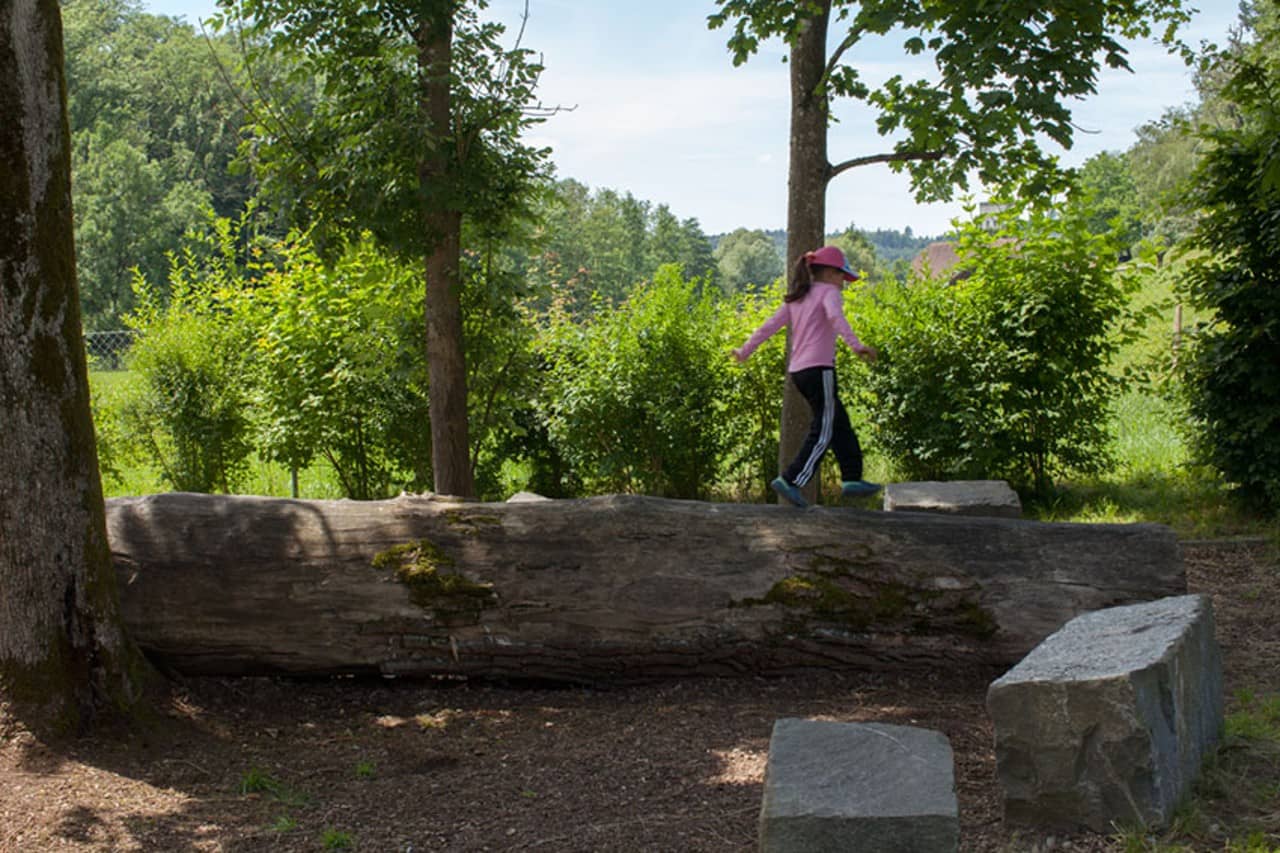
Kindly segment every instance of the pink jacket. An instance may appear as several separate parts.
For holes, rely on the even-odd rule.
[[[814,281],[808,294],[800,300],[783,304],[748,340],[742,348],[743,358],[748,357],[766,340],[784,326],[789,326],[791,333],[791,352],[788,371],[795,372],[812,367],[835,366],[835,341],[837,333],[855,352],[863,347],[844,315],[840,289],[837,285]]]

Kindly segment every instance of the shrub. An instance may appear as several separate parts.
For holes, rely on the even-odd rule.
[[[1194,182],[1193,197],[1202,212],[1192,243],[1209,253],[1191,262],[1185,286],[1194,305],[1214,313],[1212,319],[1199,325],[1189,337],[1188,355],[1181,360],[1191,418],[1193,447],[1199,458],[1220,470],[1247,502],[1263,510],[1280,508],[1280,342],[1280,154],[1275,145],[1280,126],[1274,107],[1278,78],[1273,61],[1278,30],[1274,15],[1259,22],[1259,45],[1240,57],[1234,76],[1222,95],[1237,106],[1242,117],[1240,126],[1208,134],[1213,146],[1204,157]]]
[[[295,469],[307,467],[317,455],[332,464],[346,496],[358,500],[385,497],[401,487],[421,489],[431,482],[425,359],[421,343],[419,275],[380,252],[367,240],[354,244],[331,265],[322,262],[305,239],[295,235],[279,246],[280,262],[264,266],[262,278],[241,299],[241,313],[254,332],[253,365],[254,396],[265,455]]]
[[[755,352],[746,363],[733,365],[729,375],[722,417],[727,433],[721,480],[732,495],[766,501],[773,495],[767,484],[778,474],[781,412],[786,378],[784,333],[780,333]],[[729,347],[741,345],[782,303],[783,283],[778,279],[762,294],[739,294],[733,311],[728,304],[721,312]],[[720,357],[729,359],[727,351]]]
[[[579,326],[563,314],[554,314],[540,344],[547,365],[542,417],[552,441],[588,491],[626,491],[685,498],[705,497],[717,476],[727,436],[720,419],[728,380],[728,346],[718,319],[716,302],[710,293],[700,295],[698,279],[685,281],[678,266],[662,266],[651,284],[641,285],[617,308],[603,305]]]
[[[463,271],[465,284],[462,296],[471,454],[476,490],[481,499],[504,500],[513,490],[527,488],[549,497],[564,497],[564,474],[544,427],[538,421],[535,401],[541,389],[541,372],[535,346],[539,320],[529,305],[537,300],[528,292],[528,280],[519,253],[510,240],[467,234],[471,244],[482,248],[464,252]]]
[[[902,474],[911,479],[975,478],[996,467],[990,445],[973,437],[988,435],[991,412],[980,381],[981,365],[973,358],[957,356],[971,348],[969,337],[976,327],[967,293],[953,289],[944,281],[922,279],[907,283],[892,280],[854,298],[853,312],[860,338],[878,349],[879,357],[872,371],[852,364],[852,383],[870,426],[869,435]]]
[[[864,338],[881,351],[881,359],[865,376],[866,406],[878,443],[908,477],[1002,477],[1045,494],[1055,474],[1066,471],[1095,472],[1109,464],[1107,409],[1117,383],[1107,368],[1118,346],[1129,282],[1116,273],[1116,246],[1111,237],[1091,235],[1086,226],[1087,210],[1070,206],[1055,217],[1041,211],[1006,211],[991,232],[975,222],[960,230],[959,252],[965,276],[953,282],[923,281],[884,286],[856,298],[855,309]]]
[[[220,289],[218,277],[205,277],[192,263],[176,262],[170,273],[170,300],[162,306],[158,292],[139,276],[135,282],[137,308],[127,321],[139,334],[126,362],[139,381],[132,383],[119,406],[119,441],[129,455],[146,459],[159,469],[164,480],[175,490],[199,492],[231,492],[245,472],[252,449],[244,373],[247,332],[233,317]]]

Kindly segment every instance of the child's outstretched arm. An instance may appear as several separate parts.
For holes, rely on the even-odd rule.
[[[738,362],[745,362],[760,345],[785,325],[789,316],[788,306],[784,303],[776,312],[759,327],[742,346],[732,350],[732,354]]]

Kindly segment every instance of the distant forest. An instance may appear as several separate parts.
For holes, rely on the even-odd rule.
[[[902,231],[894,229],[878,229],[871,231],[858,228],[851,223],[846,231],[857,231],[874,247],[878,259],[883,266],[891,267],[899,260],[911,261],[926,246],[945,237],[917,236],[909,225]],[[785,259],[786,241],[786,233],[784,229],[762,231],[774,244],[780,257]],[[718,246],[724,234],[709,236],[714,248]]]

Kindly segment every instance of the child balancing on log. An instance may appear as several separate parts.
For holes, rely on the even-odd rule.
[[[863,460],[860,444],[838,395],[834,364],[837,335],[862,359],[870,364],[876,360],[876,350],[860,342],[843,313],[841,293],[845,284],[860,277],[850,269],[843,252],[836,246],[825,246],[800,257],[782,304],[742,346],[731,351],[738,362],[745,362],[760,345],[779,330],[787,326],[791,334],[791,350],[787,375],[812,408],[811,427],[796,457],[770,484],[780,497],[798,508],[809,505],[800,491],[816,473],[822,457],[829,448],[834,453],[841,471],[843,496],[860,497],[874,494],[881,486],[863,480]]]

